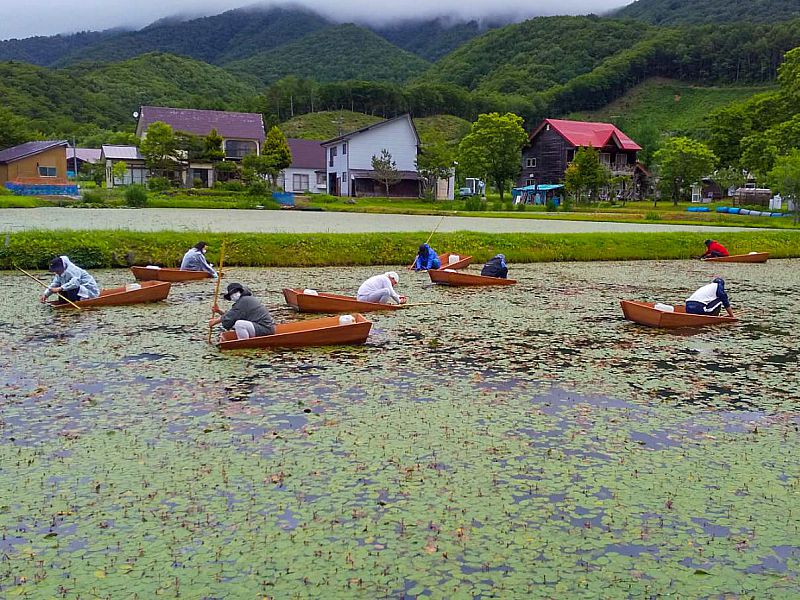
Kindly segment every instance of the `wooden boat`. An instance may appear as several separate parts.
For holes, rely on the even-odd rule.
[[[700,315],[686,313],[683,305],[674,305],[674,312],[662,311],[654,308],[655,304],[635,301],[621,300],[621,305],[625,319],[644,325],[653,327],[666,328],[699,327],[737,322],[738,319],[726,316]]]
[[[320,313],[329,313],[344,312],[348,313],[393,310],[401,309],[402,305],[358,301],[355,297],[346,296],[324,293],[320,293],[316,295],[304,293],[302,289],[283,288],[283,293],[287,304],[301,312]]]
[[[132,266],[131,270],[135,278],[140,281],[184,282],[211,278],[211,274],[204,271],[192,271],[173,268],[159,268],[136,266]]]
[[[428,272],[432,283],[442,284],[452,286],[504,286],[516,284],[517,280],[478,275],[476,274],[459,272],[448,269],[428,270]]]
[[[225,350],[256,348],[321,346],[365,343],[373,324],[360,314],[353,314],[355,322],[347,324],[340,324],[338,316],[280,324],[276,325],[276,332],[270,335],[238,340],[234,331],[223,332],[218,343],[218,349]]]
[[[145,281],[140,284],[134,284],[135,289],[130,289],[131,285],[115,288],[102,289],[99,296],[95,298],[80,300],[74,303],[80,308],[88,307],[112,306],[154,302],[166,299],[169,293],[171,285],[169,282],[151,281]],[[70,303],[50,302],[54,308],[74,308]]]
[[[769,257],[769,253],[765,252],[752,252],[748,254],[733,255],[722,257],[707,258],[702,260],[708,262],[725,262],[748,263],[765,263]]]
[[[439,256],[441,264],[440,270],[449,269],[459,270],[467,268],[471,264],[472,256],[462,256],[447,252]],[[457,256],[460,258],[456,262],[450,263],[449,262],[451,256]]]

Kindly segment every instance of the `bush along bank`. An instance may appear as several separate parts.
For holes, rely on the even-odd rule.
[[[97,231],[30,231],[0,234],[0,270],[11,270],[16,265],[23,268],[44,269],[54,255],[65,254],[83,268],[108,268],[150,264],[176,268],[187,249],[202,239],[210,244],[208,259],[217,263],[222,242],[226,243],[225,265],[242,267],[388,265],[403,265],[412,262],[418,246],[428,238],[429,232],[344,234],[283,234]],[[577,261],[688,259],[702,253],[708,233],[697,232],[546,234],[491,234],[471,232],[438,233],[430,242],[439,253],[447,251],[474,256],[474,263],[481,263],[497,253],[504,253],[510,263]],[[772,258],[800,257],[800,232],[758,230],[717,235],[733,255],[755,251],[770,252]]]

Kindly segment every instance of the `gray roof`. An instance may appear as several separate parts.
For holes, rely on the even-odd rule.
[[[220,136],[227,139],[239,139],[265,141],[265,134],[262,115],[258,113],[248,113],[163,107],[142,106],[136,133],[139,137],[143,136],[150,124],[158,121],[163,122],[171,126],[173,130],[200,136],[205,136],[215,129]]]
[[[144,160],[144,157],[140,153],[138,147],[125,145],[103,145],[102,148],[101,156],[106,159],[129,160]]]
[[[310,140],[295,138],[288,138],[287,142],[292,155],[292,168],[311,169],[325,170],[326,166],[326,150],[321,146],[321,142],[317,140]]]
[[[68,147],[67,152],[67,159],[72,160],[75,156],[79,160],[90,163],[94,163],[100,160],[101,154],[101,149],[89,148],[76,148]]]
[[[349,139],[359,134],[372,129],[376,129],[399,120],[407,120],[410,124],[416,138],[416,142],[419,147],[421,142],[416,128],[410,115],[406,113],[397,117],[375,123],[322,142],[323,146],[331,145],[341,141]]]
[[[10,163],[45,151],[54,148],[62,146],[66,147],[69,143],[63,140],[55,141],[36,141],[28,142],[0,151],[0,163]]]

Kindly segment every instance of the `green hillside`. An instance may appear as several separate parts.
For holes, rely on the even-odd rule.
[[[343,110],[339,111],[323,111],[297,116],[279,125],[286,138],[296,138],[318,140],[326,140],[336,137],[342,133],[352,131],[379,122],[382,118],[355,112]]]
[[[633,18],[659,25],[734,22],[746,21],[750,22],[771,23],[800,17],[800,2],[796,0],[639,0],[612,13],[615,18]]]
[[[289,75],[314,78],[318,81],[365,80],[402,82],[425,71],[430,66],[428,62],[408,52],[401,50],[376,34],[364,28],[349,23],[318,31],[298,40],[275,49],[257,54],[249,58],[227,64],[226,68],[232,72],[248,74],[258,78],[265,83],[270,83]]]
[[[45,36],[39,36],[21,39],[0,40],[0,61],[13,60],[41,66],[49,66],[61,59],[62,57],[73,53],[78,54],[84,49],[95,45],[110,37],[124,34],[119,30],[108,30],[100,32],[83,32],[67,35]]]
[[[414,121],[417,130],[423,144],[430,143],[438,139],[442,139],[446,142],[452,145],[457,145],[461,140],[469,131],[471,126],[471,122],[455,116],[449,115],[437,115],[432,117],[415,118]]]
[[[712,112],[726,105],[748,99],[761,92],[775,90],[775,86],[767,87],[701,87],[674,80],[659,78],[652,78],[635,87],[623,96],[599,110],[569,113],[566,118],[580,120],[613,122],[626,131],[640,131],[647,127],[654,127],[661,133],[696,136],[702,136],[706,125],[704,120]]]
[[[436,61],[470,40],[482,34],[488,28],[480,26],[476,21],[453,23],[440,19],[435,19],[430,21],[409,20],[383,26],[373,29],[376,33],[398,47],[430,61]]]
[[[221,69],[198,61],[164,54],[149,54],[130,60],[112,64],[91,65],[57,70],[10,62],[0,63],[0,104],[15,114],[27,118],[30,128],[46,134],[52,132],[62,134],[81,123],[101,128],[133,128],[132,113],[143,104],[149,104],[201,108],[225,108],[234,109],[241,106],[257,93],[255,88]]]

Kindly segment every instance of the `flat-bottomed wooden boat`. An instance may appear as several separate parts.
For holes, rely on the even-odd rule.
[[[722,257],[707,258],[702,260],[708,262],[725,262],[748,263],[765,263],[769,257],[769,253],[765,252],[751,252],[753,253],[738,255],[733,255]]]
[[[354,323],[341,324],[338,316],[289,323],[277,324],[275,334],[239,340],[233,331],[223,332],[218,343],[218,349],[224,350],[259,348],[321,346],[365,343],[373,324],[360,314],[354,314]]]
[[[173,268],[159,268],[136,266],[132,266],[131,270],[135,278],[140,281],[184,282],[211,278],[211,274],[204,271],[192,271]]]
[[[353,297],[325,293],[307,294],[301,289],[284,288],[283,293],[287,304],[300,312],[319,313],[330,313],[343,312],[348,313],[393,310],[401,309],[402,305],[360,301]]]
[[[440,270],[449,269],[457,270],[466,268],[471,264],[472,256],[462,256],[447,252],[439,256],[441,263]],[[449,262],[451,256],[459,259],[452,263]]]
[[[662,328],[670,328],[699,327],[729,323],[736,323],[738,319],[726,316],[701,315],[686,313],[684,305],[674,305],[674,312],[663,311],[654,308],[655,304],[635,301],[621,300],[621,305],[625,319],[647,326]]]
[[[516,280],[503,278],[491,277],[442,269],[428,271],[432,283],[442,284],[452,286],[506,286],[516,284]]]
[[[169,282],[151,281],[144,281],[143,283],[115,288],[102,289],[99,296],[95,298],[80,300],[74,303],[80,308],[89,307],[112,306],[154,302],[166,299],[169,293],[171,285]],[[54,308],[74,308],[71,304],[64,302],[50,302]]]

